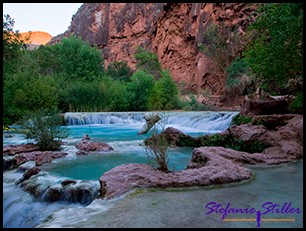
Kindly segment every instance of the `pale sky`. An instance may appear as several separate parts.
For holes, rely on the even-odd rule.
[[[9,14],[13,18],[15,22],[14,27],[13,26],[14,31],[19,30],[19,32],[36,31],[42,31],[47,32],[53,36],[63,33],[67,30],[70,25],[72,17],[83,3],[3,3],[3,15]]]

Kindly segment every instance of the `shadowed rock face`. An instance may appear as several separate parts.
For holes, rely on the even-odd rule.
[[[66,32],[53,38],[50,43],[60,42],[63,37],[67,37],[73,34],[81,37],[92,45],[97,45],[102,49],[106,67],[110,63],[116,61],[126,61],[131,68],[135,70],[136,64],[134,57],[134,51],[137,46],[141,46],[147,48],[156,53],[164,69],[169,69],[173,77],[176,82],[185,82],[186,88],[195,92],[204,91],[210,91],[212,95],[218,95],[223,88],[222,84],[225,84],[225,77],[221,80],[215,77],[220,75],[216,67],[207,56],[203,55],[198,49],[198,45],[203,42],[203,37],[205,33],[207,26],[212,23],[223,23],[227,26],[232,27],[235,25],[239,28],[239,33],[244,33],[249,23],[255,20],[255,5],[244,3],[84,3],[72,19],[71,24]]]

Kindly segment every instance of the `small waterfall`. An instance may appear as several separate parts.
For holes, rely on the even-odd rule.
[[[70,203],[62,201],[54,202],[51,203],[38,201],[30,194],[25,192],[20,186],[14,183],[22,177],[22,172],[18,172],[14,170],[10,171],[6,171],[3,175],[3,228],[31,228],[42,223],[48,216],[52,215],[55,211],[69,207],[70,208],[79,208],[83,206],[78,203]]]
[[[229,126],[231,122],[233,117],[239,113],[237,112],[222,112],[199,111],[195,112],[110,112],[88,113],[65,113],[65,119],[68,125],[76,125],[99,124],[124,124],[128,125],[141,124],[145,123],[144,114],[159,114],[162,119],[160,123],[163,126],[167,127],[172,126],[178,128],[187,128],[196,129],[206,133],[210,133],[219,132],[225,130]]]
[[[231,122],[233,117],[239,113],[237,112],[182,112],[172,112],[165,115],[166,121],[167,126],[172,126],[180,129],[181,127],[186,128],[190,128],[199,130],[205,133],[214,133],[223,131],[228,128]]]
[[[87,113],[74,113],[68,112],[70,113],[65,113],[64,117],[67,124],[70,125],[76,125],[97,124],[130,124],[141,123],[145,122],[144,117],[144,116],[147,112],[109,112]]]
[[[47,174],[43,173],[39,173],[39,174],[21,183],[24,190],[28,192],[41,201],[47,202],[62,201],[75,203],[79,203],[83,205],[87,205],[91,203],[98,196],[99,192],[99,183],[95,181],[68,180],[60,180],[57,178],[52,177]]]

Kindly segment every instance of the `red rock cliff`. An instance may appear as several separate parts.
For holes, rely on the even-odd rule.
[[[129,66],[134,70],[136,63],[133,57],[136,46],[142,46],[157,54],[164,69],[169,69],[174,79],[177,83],[184,82],[186,87],[196,93],[208,91],[211,95],[216,95],[220,94],[225,83],[225,78],[217,78],[218,73],[215,67],[208,57],[199,51],[198,46],[202,42],[206,26],[211,23],[223,23],[228,26],[238,25],[241,33],[245,30],[250,21],[255,19],[253,14],[255,7],[253,4],[241,3],[85,3],[80,7],[78,11],[73,17],[70,26],[66,32],[53,38],[50,43],[54,43],[58,41],[62,38],[73,34],[81,37],[92,45],[97,44],[103,51],[106,66],[111,62],[123,60],[128,62]]]

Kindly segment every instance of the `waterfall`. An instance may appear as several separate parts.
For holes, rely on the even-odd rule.
[[[214,112],[206,111],[194,112],[188,111],[190,112],[103,112],[95,113],[87,112],[81,113],[75,113],[69,112],[64,115],[66,123],[69,125],[77,125],[100,124],[105,124],[103,125],[111,124],[140,125],[145,123],[144,115],[149,114],[158,114],[162,118],[160,124],[166,127],[172,126],[178,128],[186,128],[197,129],[203,132],[209,133],[212,132],[219,132],[225,130],[229,126],[231,122],[233,117],[239,113],[237,112]]]

